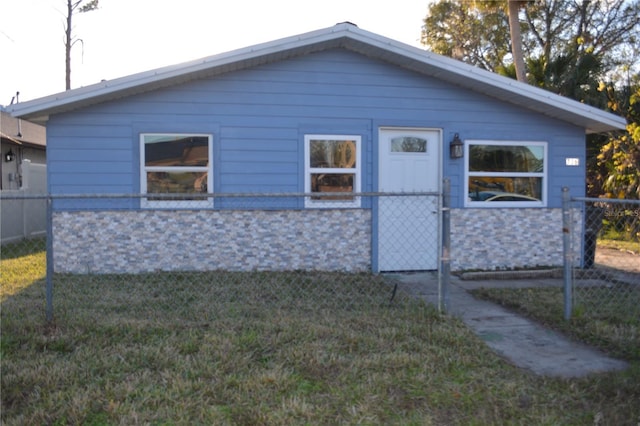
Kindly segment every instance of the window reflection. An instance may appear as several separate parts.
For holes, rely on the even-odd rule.
[[[542,178],[536,177],[471,177],[468,182],[469,192],[468,196],[470,201],[488,201],[492,202],[499,201],[542,201]]]
[[[496,202],[517,203],[521,202],[538,203],[544,202],[545,192],[546,142],[498,142],[494,143],[486,142],[470,142],[468,148],[468,167],[467,172],[468,202],[477,203],[474,205],[486,205],[485,202]]]
[[[327,174],[311,173],[311,192],[320,192],[324,193],[328,192],[343,193],[353,192],[353,174]],[[315,200],[353,200],[353,197],[346,195],[334,196],[310,197]]]
[[[145,165],[150,167],[177,166],[208,166],[208,137],[204,136],[193,136],[177,137],[167,136],[147,135],[145,138]]]
[[[356,207],[360,205],[360,197],[355,195],[360,189],[360,169],[361,165],[360,152],[361,137],[356,135],[305,135],[305,192],[311,193],[305,200],[305,207],[334,208]]]
[[[391,152],[412,152],[427,153],[427,140],[420,138],[408,136],[403,136],[391,139]]]
[[[166,208],[199,206],[206,207],[213,205],[213,198],[198,197],[188,194],[205,194],[213,190],[212,183],[212,165],[209,159],[212,154],[212,135],[192,134],[142,133],[140,137],[141,145],[141,179],[140,186],[141,192],[150,195],[141,199],[141,206]],[[173,194],[173,197],[160,197],[159,194]]]
[[[469,171],[500,172],[544,172],[544,150],[542,146],[494,145],[470,145],[469,152]]]
[[[313,168],[356,168],[356,148],[355,141],[347,140],[310,140],[310,166]]]
[[[207,172],[147,172],[147,193],[165,194],[172,193],[207,193]]]

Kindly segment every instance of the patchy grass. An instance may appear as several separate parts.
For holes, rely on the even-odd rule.
[[[640,254],[640,242],[634,241],[629,241],[614,239],[606,239],[602,238],[597,240],[597,246],[600,247],[615,249],[620,250],[625,250],[636,254]]]
[[[491,351],[458,320],[445,317],[420,302],[399,295],[390,303],[390,289],[379,277],[364,274],[279,273],[205,273],[55,277],[55,323],[44,323],[44,296],[40,275],[35,274],[30,285],[7,283],[15,289],[2,300],[1,372],[2,424],[26,424],[390,424],[415,425],[442,424],[636,424],[640,419],[640,369],[636,364],[630,371],[572,380],[537,377],[509,365]],[[7,263],[2,259],[3,277]]]

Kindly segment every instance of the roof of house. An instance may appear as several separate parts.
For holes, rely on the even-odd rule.
[[[12,112],[14,116],[27,118],[37,122],[45,122],[50,115],[153,90],[195,80],[335,48],[342,48],[385,61],[427,76],[436,78],[473,91],[585,128],[587,133],[595,133],[625,129],[626,123],[624,118],[533,86],[427,51],[363,30],[350,23],[340,23],[335,26],[207,57],[192,61],[123,77],[13,105]]]
[[[46,127],[24,120],[13,117],[7,112],[0,110],[0,137],[18,145],[25,145],[41,147],[46,146]]]

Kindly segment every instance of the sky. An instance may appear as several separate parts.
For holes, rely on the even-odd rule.
[[[82,41],[75,44],[72,51],[71,86],[76,88],[165,66],[172,65],[232,50],[332,26],[340,22],[350,21],[363,29],[420,48],[420,34],[429,0],[154,0],[100,0],[100,9],[73,16],[74,37]],[[21,102],[61,92],[65,89],[64,18],[66,14],[66,0],[0,0],[0,105],[8,106],[18,91]]]

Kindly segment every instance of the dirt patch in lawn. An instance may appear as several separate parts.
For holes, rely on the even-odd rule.
[[[640,255],[634,253],[628,250],[624,250],[605,247],[598,247],[596,251],[595,260],[596,264],[629,272],[640,273]]]

